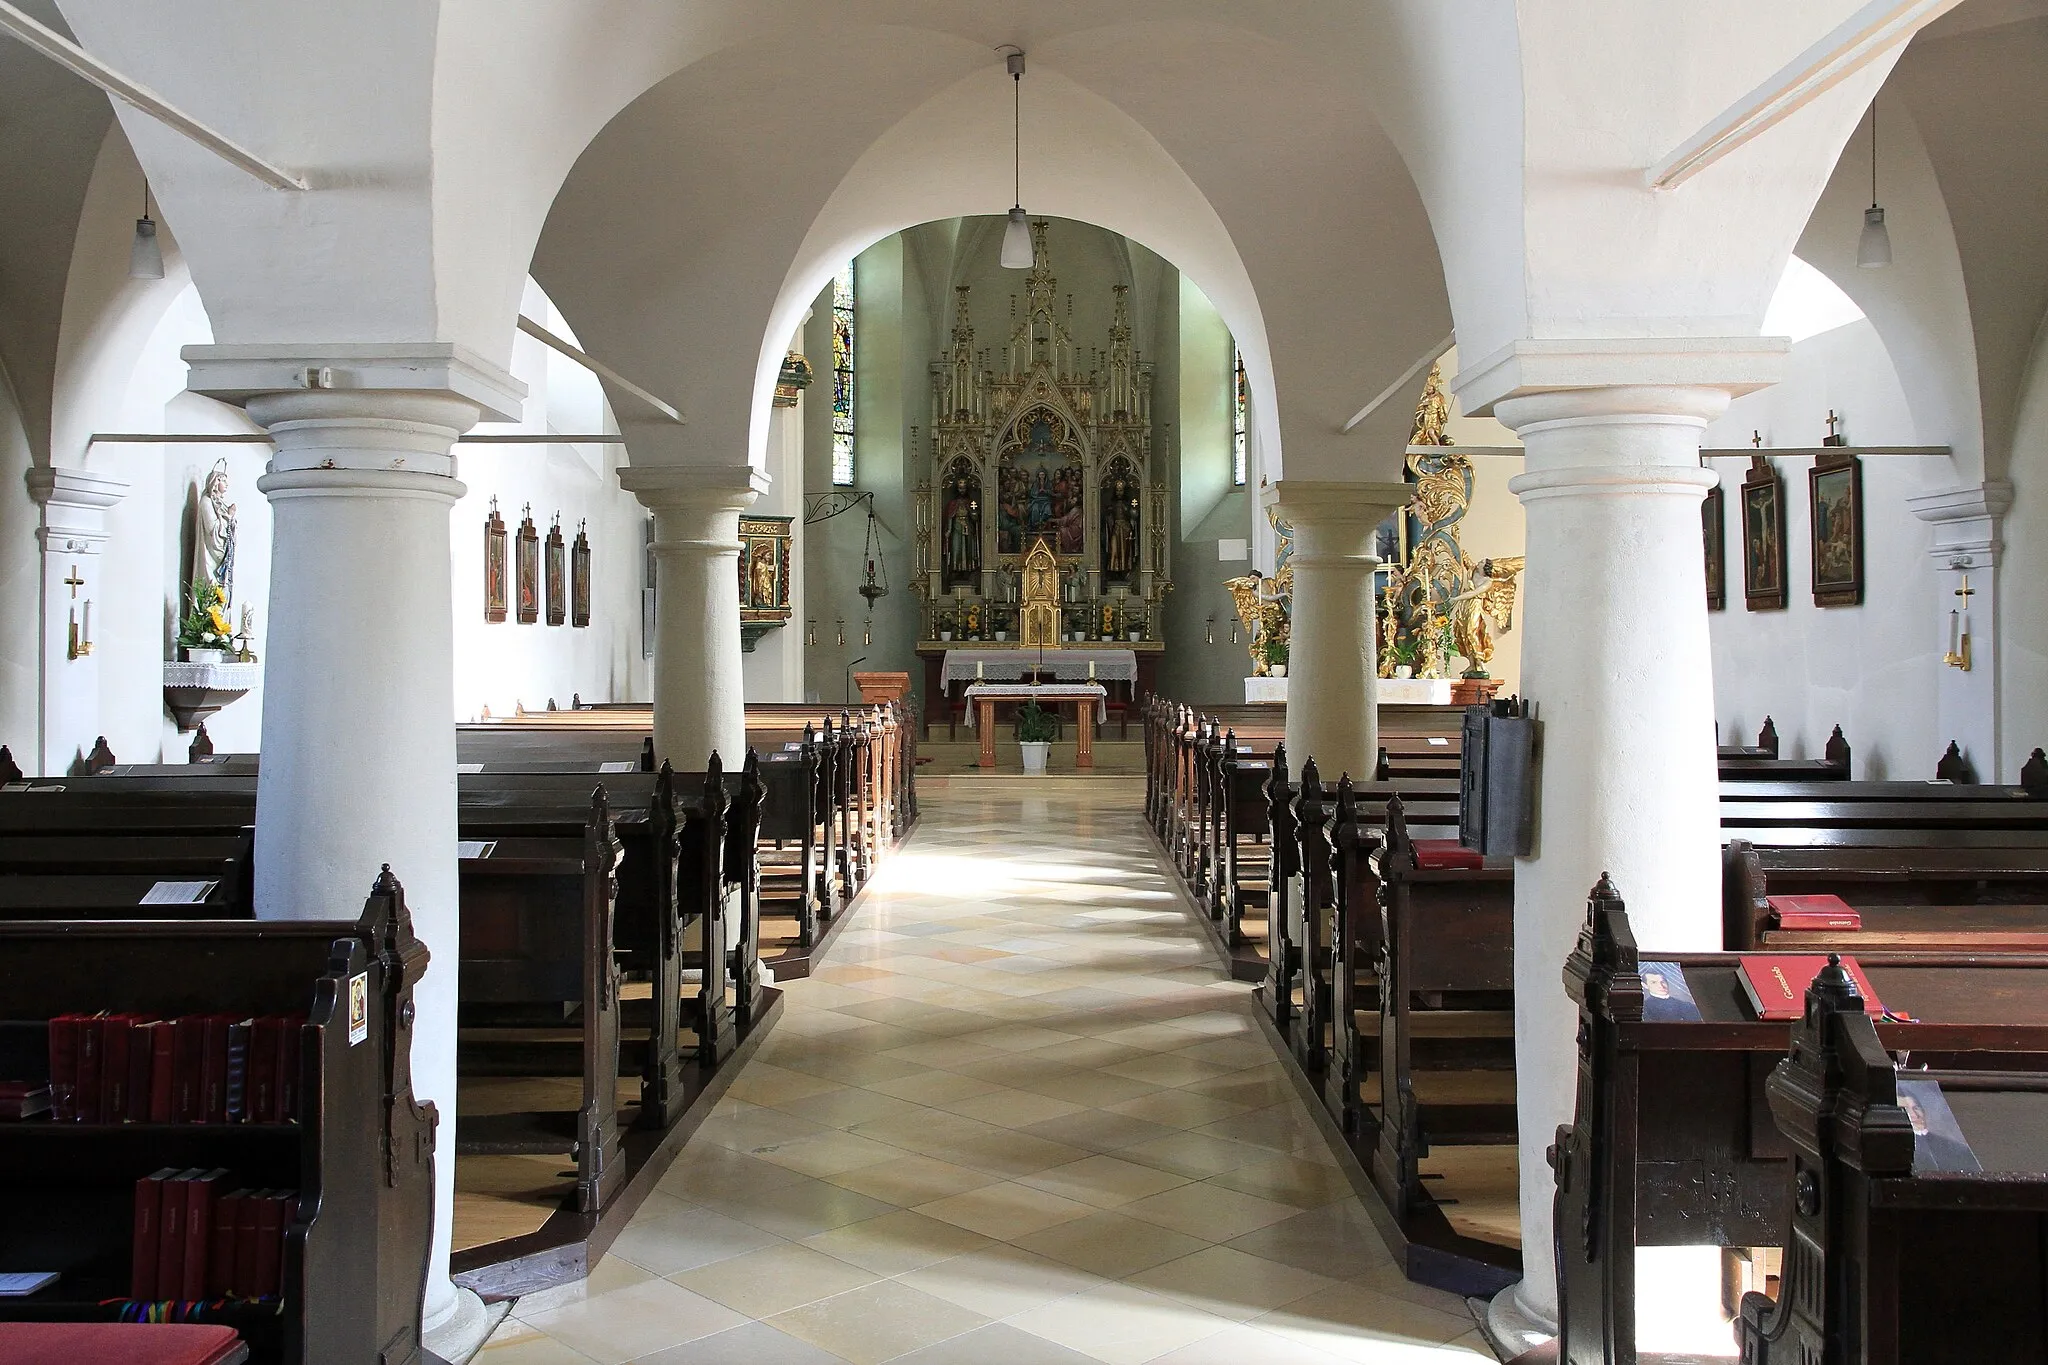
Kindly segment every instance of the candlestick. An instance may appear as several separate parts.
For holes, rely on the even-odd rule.
[[[984,674],[984,666],[982,660],[977,659],[976,664],[976,677],[977,681],[982,681]]]
[[[1096,680],[1096,660],[1090,659],[1088,663],[1088,677],[1091,683]]]

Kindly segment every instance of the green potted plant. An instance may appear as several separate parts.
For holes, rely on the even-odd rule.
[[[1288,644],[1283,641],[1268,639],[1262,646],[1262,651],[1270,677],[1285,677],[1287,672],[1288,652]]]
[[[1057,717],[1042,708],[1034,701],[1027,701],[1017,714],[1017,735],[1022,753],[1023,769],[1027,774],[1045,774],[1051,744],[1058,731]]]
[[[200,579],[193,586],[188,598],[189,606],[180,623],[177,642],[190,662],[218,663],[236,651],[232,628],[226,617],[226,605],[218,585],[208,579]]]

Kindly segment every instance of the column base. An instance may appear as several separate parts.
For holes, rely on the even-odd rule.
[[[465,1365],[481,1348],[504,1314],[486,1306],[476,1293],[459,1285],[454,1287],[453,1296],[441,1314],[423,1323],[423,1343],[426,1349],[450,1365]]]
[[[1559,1330],[1557,1324],[1537,1315],[1522,1299],[1523,1281],[1499,1291],[1487,1306],[1481,1321],[1482,1333],[1501,1360],[1509,1361],[1556,1338]]]

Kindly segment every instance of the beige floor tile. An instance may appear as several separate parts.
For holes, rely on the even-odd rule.
[[[591,1365],[591,1358],[513,1317],[507,1317],[473,1358],[477,1365]]]
[[[500,1332],[515,1319],[565,1306],[654,1278],[654,1273],[614,1253],[605,1255],[584,1278],[522,1296],[515,1301],[511,1315],[501,1327]]]
[[[1253,1320],[1253,1325],[1344,1360],[1366,1363],[1384,1360],[1392,1343],[1439,1346],[1473,1330],[1470,1316],[1455,1316],[1353,1285],[1342,1285],[1296,1301]]]
[[[741,1314],[665,1280],[653,1279],[529,1317],[525,1322],[602,1365],[619,1365],[653,1352],[744,1324],[748,1319]]]
[[[1022,1128],[1079,1112],[1084,1105],[1029,1091],[1005,1088],[969,1098],[946,1102],[937,1107],[953,1113],[1010,1129]]]
[[[1128,1218],[1115,1211],[1103,1211],[1016,1240],[1019,1247],[1100,1276],[1119,1279],[1202,1250],[1209,1244],[1205,1239],[1144,1221]]]
[[[1306,1209],[1356,1197],[1350,1181],[1338,1168],[1297,1157],[1276,1154],[1210,1178],[1210,1183],[1262,1198]]]
[[[914,1115],[922,1105],[868,1087],[848,1086],[774,1106],[780,1110],[811,1122],[842,1129],[890,1117]]]
[[[1125,1159],[1156,1166],[1198,1179],[1208,1178],[1272,1156],[1271,1150],[1221,1137],[1180,1130],[1119,1149],[1119,1155]]]
[[[1166,1089],[1108,1106],[1111,1111],[1172,1127],[1192,1129],[1241,1115],[1247,1112],[1243,1106],[1178,1089]]]
[[[767,1105],[826,1092],[840,1088],[840,1083],[770,1065],[757,1064],[744,1068],[731,1084],[727,1097],[758,1105]]]
[[[798,1172],[711,1144],[699,1145],[694,1140],[657,1184],[657,1191],[694,1202],[709,1197],[732,1198],[789,1185],[802,1178]]]
[[[1003,1317],[1108,1283],[1103,1277],[1049,1257],[1038,1255],[1013,1245],[998,1244],[987,1249],[944,1261],[900,1277],[903,1284],[991,1317]]]
[[[1111,1208],[1170,1189],[1187,1182],[1185,1177],[1151,1167],[1121,1160],[1109,1155],[1096,1155],[1021,1178],[1021,1183],[1100,1208]]]
[[[1124,1205],[1121,1210],[1126,1215],[1215,1241],[1227,1240],[1295,1216],[1300,1211],[1293,1207],[1206,1183],[1192,1183]]]
[[[797,1239],[890,1211],[893,1206],[830,1183],[806,1178],[798,1184],[729,1200],[707,1199],[706,1207],[784,1238]]]
[[[921,1156],[904,1156],[899,1159],[826,1177],[828,1181],[866,1196],[904,1207],[920,1204],[996,1183],[1001,1176]]]
[[[886,1280],[773,1317],[770,1325],[857,1365],[875,1365],[979,1327],[988,1320],[985,1316],[897,1281]]]
[[[936,1154],[936,1149],[951,1144],[958,1144],[1002,1134],[1004,1130],[996,1125],[926,1107],[918,1112],[855,1125],[850,1131],[862,1137],[900,1147],[911,1153]]]
[[[1248,1324],[1239,1324],[1155,1359],[1147,1365],[1339,1365],[1341,1359],[1284,1337]],[[1405,1353],[1388,1359],[1388,1365],[1420,1365],[1422,1357]]]
[[[1022,1025],[1013,1025],[968,1035],[966,1040],[1010,1052],[1028,1052],[1078,1040],[1078,1035],[1047,1028]]]
[[[1111,1365],[1138,1365],[1227,1329],[1231,1322],[1170,1298],[1121,1283],[1029,1310],[1009,1318],[1009,1324]]]
[[[1078,1159],[1088,1154],[1085,1149],[1025,1132],[996,1129],[983,1136],[926,1150],[923,1154],[955,1164],[1014,1178],[1033,1173]]]
[[[705,1207],[664,1218],[643,1220],[636,1216],[614,1241],[600,1269],[614,1261],[629,1263],[655,1275],[665,1276],[745,1254],[776,1243],[777,1235]],[[522,1313],[532,1297],[519,1301]]]
[[[808,1246],[785,1243],[670,1277],[672,1282],[754,1319],[764,1318],[875,1281],[879,1275]]]
[[[1222,1246],[1215,1246],[1129,1277],[1132,1283],[1186,1302],[1218,1316],[1239,1320],[1254,1318],[1295,1301],[1337,1287],[1339,1281]]]
[[[758,1150],[755,1155],[761,1160],[815,1177],[823,1177],[900,1158],[905,1154],[901,1148],[843,1131],[829,1131]]]
[[[1232,1074],[1230,1070],[1222,1066],[1173,1053],[1152,1052],[1102,1068],[1112,1074],[1151,1083],[1161,1087],[1184,1086],[1197,1082],[1213,1081]]]
[[[1152,1093],[1161,1087],[1154,1084],[1099,1070],[1077,1070],[1042,1079],[1026,1079],[1017,1083],[1018,1088],[1087,1107],[1098,1108],[1111,1105]],[[1066,1048],[1058,1049],[1064,1061]]]
[[[1024,1131],[1036,1136],[1097,1152],[1114,1151],[1178,1134],[1175,1128],[1103,1109],[1087,1109],[1064,1117],[1032,1125]]]
[[[921,1069],[911,1074],[869,1084],[865,1087],[889,1097],[922,1106],[926,1106],[992,1092],[1001,1088],[996,1083],[952,1072],[933,1069]]]
[[[915,1211],[997,1240],[1008,1241],[1092,1214],[1093,1206],[1010,1180],[917,1206]]]
[[[907,1209],[845,1226],[805,1239],[803,1245],[823,1252],[878,1275],[896,1276],[945,1260],[999,1244],[993,1239],[955,1225]]]

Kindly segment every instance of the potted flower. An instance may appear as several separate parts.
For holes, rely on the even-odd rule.
[[[1056,716],[1039,707],[1035,700],[1026,702],[1017,714],[1017,734],[1022,754],[1024,772],[1028,774],[1045,774],[1052,740],[1057,735],[1058,725]]]
[[[1288,652],[1288,645],[1283,641],[1268,639],[1262,646],[1262,651],[1268,667],[1268,675],[1274,677],[1285,677],[1287,672]]]
[[[226,604],[218,585],[210,580],[202,579],[193,586],[188,598],[189,606],[181,621],[177,642],[189,662],[219,663],[236,650],[233,629],[226,616]]]

